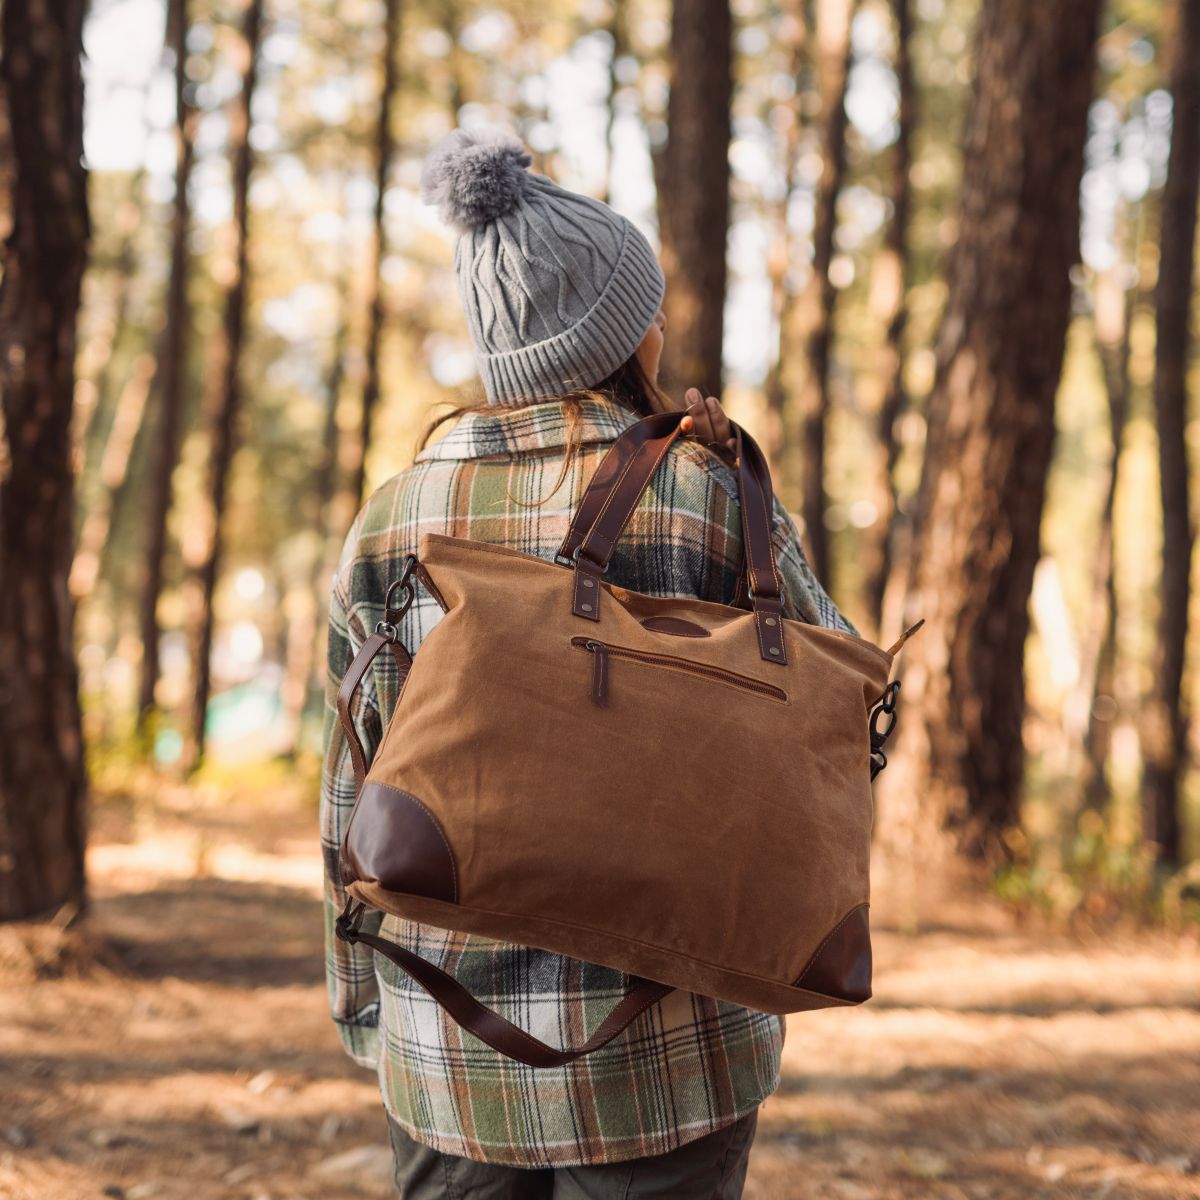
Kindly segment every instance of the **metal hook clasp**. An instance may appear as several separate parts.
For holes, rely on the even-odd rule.
[[[886,767],[888,760],[884,750],[884,745],[894,730],[897,719],[898,694],[900,689],[900,680],[894,680],[889,683],[880,697],[875,703],[870,712],[870,746],[871,778],[873,779]],[[888,722],[881,727],[881,719],[886,716]]]
[[[383,619],[376,625],[376,632],[384,636],[390,641],[395,641],[398,636],[397,625],[414,603],[416,594],[412,576],[417,563],[417,556],[410,554],[405,559],[401,574],[389,587],[385,597]],[[400,602],[396,603],[396,595],[400,594]]]

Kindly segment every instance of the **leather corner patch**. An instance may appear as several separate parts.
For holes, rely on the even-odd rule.
[[[406,791],[368,779],[363,787],[346,836],[345,859],[360,881],[376,883],[385,889],[456,903],[458,898],[457,870],[452,850],[440,823],[426,805]]]
[[[842,917],[817,948],[795,982],[794,986],[853,1003],[862,1003],[871,997],[872,958],[868,914],[869,905],[864,902]]]
[[[710,631],[695,623],[679,618],[665,616],[644,618],[640,624],[648,631],[683,637],[706,638],[711,636]]]

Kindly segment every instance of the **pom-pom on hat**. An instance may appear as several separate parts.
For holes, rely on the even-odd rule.
[[[602,202],[568,190],[528,169],[532,159],[518,137],[497,129],[456,129],[439,142],[427,156],[421,176],[421,195],[458,234],[454,258],[460,293],[488,401],[499,406],[596,386],[634,353],[653,321],[662,300],[666,283],[652,248],[635,225]]]

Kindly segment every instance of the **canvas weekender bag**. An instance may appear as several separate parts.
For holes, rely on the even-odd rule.
[[[772,489],[766,462],[752,438],[735,426],[746,571],[743,608],[690,599],[655,598],[611,585],[603,579],[617,540],[680,429],[681,412],[643,418],[618,438],[593,475],[555,563],[499,546],[427,534],[388,592],[384,620],[364,644],[342,683],[339,705],[359,789],[340,852],[339,870],[349,898],[336,935],[386,955],[428,991],[461,1026],[503,1054],[535,1067],[561,1066],[606,1044],[649,1006],[677,987],[775,1014],[862,1002],[870,996],[871,954],[868,920],[871,784],[894,720],[899,682],[888,682],[894,654],[854,636],[784,618],[782,589],[771,540]],[[583,1044],[560,1049],[538,1040],[479,1002],[451,976],[402,946],[361,929],[367,907],[436,926],[544,949],[618,969],[634,977],[629,992]],[[375,657],[386,649],[400,671],[399,700],[370,765],[350,717],[350,700]],[[396,623],[413,601],[418,581],[444,611],[413,660],[397,638]]]

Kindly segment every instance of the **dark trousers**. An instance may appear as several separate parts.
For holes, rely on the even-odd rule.
[[[757,1109],[731,1125],[665,1153],[612,1164],[562,1168],[530,1169],[483,1163],[438,1152],[415,1141],[389,1119],[389,1128],[395,1163],[395,1180],[402,1200],[738,1200],[742,1193],[758,1116]]]

